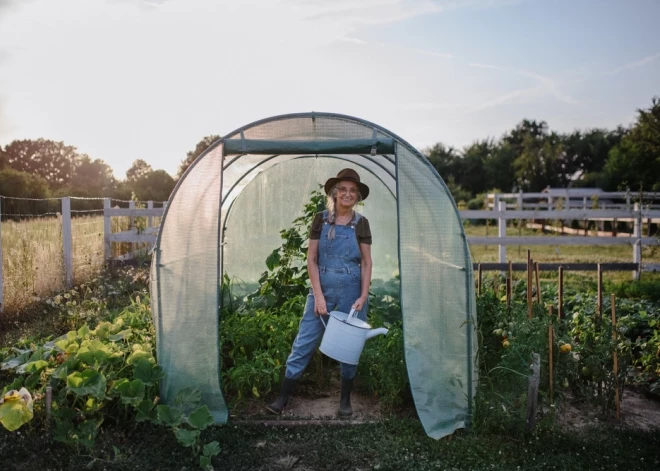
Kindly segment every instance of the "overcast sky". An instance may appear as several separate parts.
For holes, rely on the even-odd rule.
[[[0,146],[17,139],[44,137],[76,146],[79,151],[107,162],[121,179],[134,159],[142,159],[173,174],[186,153],[206,134],[224,134],[258,119],[289,112],[322,111],[353,115],[380,124],[421,149],[438,142],[461,148],[477,139],[499,137],[524,118],[546,120],[552,130],[564,131],[631,124],[638,108],[648,108],[654,95],[660,95],[660,0],[12,0],[0,0]]]

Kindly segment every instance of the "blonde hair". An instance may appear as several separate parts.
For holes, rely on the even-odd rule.
[[[335,234],[335,229],[336,207],[337,206],[336,201],[338,190],[336,185],[331,189],[326,198],[326,208],[328,212],[328,221],[332,226],[329,231],[328,238],[333,239]],[[356,203],[352,206],[354,207],[362,201],[362,196],[358,188]]]

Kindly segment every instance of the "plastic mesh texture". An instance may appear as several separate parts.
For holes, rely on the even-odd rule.
[[[470,407],[473,391],[473,382],[476,376],[473,360],[476,350],[474,346],[475,324],[471,322],[474,312],[474,291],[472,283],[472,265],[467,248],[461,221],[447,187],[434,173],[429,164],[402,146],[397,146],[399,225],[399,240],[404,341],[406,361],[412,392],[419,417],[428,435],[438,439],[470,423]]]
[[[271,167],[254,177],[231,204],[231,208],[223,207],[223,214],[229,208],[225,223],[223,253],[223,272],[236,281],[233,287],[235,293],[254,291],[262,273],[267,269],[265,261],[272,251],[281,246],[280,231],[291,227],[294,220],[301,215],[303,206],[309,201],[311,193],[327,180],[328,176],[335,176],[340,169],[351,166],[360,173],[362,181],[370,187],[370,194],[363,207],[359,207],[358,211],[369,220],[373,235],[372,257],[379,262],[374,265],[373,279],[390,280],[398,271],[398,260],[396,214],[396,202],[393,194],[386,185],[367,169],[351,162],[351,158],[325,156],[320,158],[290,158]],[[394,187],[394,180],[390,177],[390,184]]]
[[[280,230],[290,227],[315,189],[342,168],[354,167],[372,190],[363,207],[358,209],[370,221],[373,237],[374,280],[388,281],[400,270],[406,363],[417,412],[428,435],[438,439],[471,422],[471,401],[476,383],[475,298],[471,261],[461,221],[448,189],[425,159],[397,139],[397,156],[391,155],[255,155],[227,156],[222,163],[222,145],[203,155],[186,174],[173,194],[161,229],[152,271],[152,295],[158,345],[158,360],[167,375],[160,391],[167,403],[183,387],[198,387],[218,424],[227,421],[227,408],[221,393],[218,335],[219,286],[223,272],[238,281],[232,288],[253,289],[264,270],[266,257],[281,244]],[[294,140],[371,139],[374,135],[374,125],[344,116],[306,114],[272,118],[243,129],[244,139]],[[376,137],[396,137],[376,127]],[[240,131],[225,138],[240,139]]]
[[[154,320],[157,336],[157,361],[167,375],[161,383],[161,396],[165,403],[172,403],[178,391],[189,386],[201,390],[203,403],[208,406],[216,422],[222,423],[227,421],[227,407],[221,391],[219,355],[218,308],[219,284],[218,285],[220,202],[222,149],[221,145],[194,164],[181,182],[169,204],[155,255],[155,274],[152,278],[152,286],[155,285]]]

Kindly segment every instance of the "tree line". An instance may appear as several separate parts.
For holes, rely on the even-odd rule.
[[[201,140],[180,164],[176,180],[164,170],[155,169],[142,159],[136,159],[127,171],[124,179],[116,179],[110,166],[101,159],[92,159],[88,155],[78,152],[77,148],[60,142],[41,138],[35,140],[27,139],[14,141],[4,147],[0,146],[0,195],[7,197],[30,198],[42,198],[68,196],[87,197],[108,197],[125,200],[136,198],[142,201],[167,201],[177,181],[190,165],[218,136],[207,136]]]
[[[649,109],[639,109],[634,123],[627,127],[620,126],[613,130],[602,129],[578,130],[568,133],[558,133],[550,130],[546,122],[526,119],[497,140],[490,138],[478,140],[461,150],[438,143],[423,152],[448,185],[456,201],[468,202],[468,206],[479,206],[480,195],[492,191],[517,192],[538,192],[547,187],[597,187],[605,190],[660,191],[660,98],[654,97]],[[163,170],[155,170],[142,159],[135,160],[123,180],[116,180],[110,166],[100,159],[94,159],[61,142],[43,139],[14,141],[0,149],[0,196],[40,198],[55,196],[109,197],[129,200],[133,195],[140,200],[166,201],[177,181],[195,159],[220,136],[212,135],[201,139],[181,162],[175,179]]]
[[[660,191],[660,99],[656,97],[649,108],[638,110],[635,121],[628,127],[620,126],[613,130],[597,129],[559,133],[551,131],[545,121],[524,120],[498,140],[488,139],[477,141],[460,151],[439,143],[424,151],[429,160],[446,182],[456,200],[468,202],[472,200],[478,205],[478,196],[490,191],[517,192],[539,192],[548,187],[597,187],[607,191]]]

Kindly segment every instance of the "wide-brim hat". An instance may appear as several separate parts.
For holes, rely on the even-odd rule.
[[[355,182],[358,186],[362,200],[366,199],[370,191],[368,186],[360,181],[360,177],[356,171],[350,168],[346,168],[341,170],[340,170],[336,177],[331,178],[327,180],[324,186],[325,191],[327,195],[338,182],[343,181],[351,181]]]

